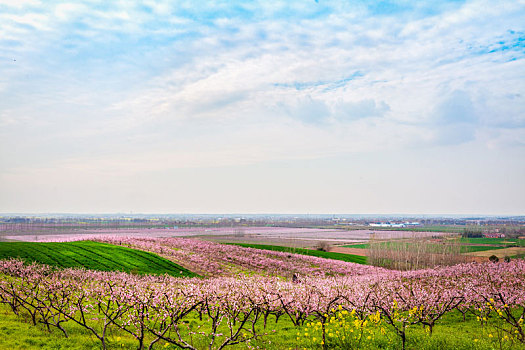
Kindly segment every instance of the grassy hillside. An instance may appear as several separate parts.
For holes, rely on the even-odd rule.
[[[315,250],[301,248],[297,248],[281,246],[269,245],[255,244],[233,243],[228,243],[231,244],[236,245],[244,247],[252,248],[275,251],[293,253],[314,256],[324,258],[356,263],[361,264],[366,264],[368,259],[364,256],[331,252],[327,252]]]
[[[151,253],[119,246],[91,241],[79,241],[77,242],[51,243],[25,242],[0,242],[0,259],[19,258],[27,262],[35,262],[64,268],[75,267],[84,267],[88,269],[104,271],[122,271],[143,274],[162,274],[166,273],[175,276],[191,277],[196,275],[190,271],[166,259]]]

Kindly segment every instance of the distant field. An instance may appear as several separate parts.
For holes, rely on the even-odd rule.
[[[361,264],[367,264],[367,258],[364,256],[331,252],[327,252],[309,249],[288,247],[271,245],[254,244],[236,243],[230,243],[228,244],[237,245],[243,247],[253,248],[274,251],[294,253],[299,254],[313,256],[330,259],[339,260],[347,262],[351,262]]]
[[[441,226],[438,225],[434,226],[418,226],[414,227],[394,228],[385,228],[381,227],[381,229],[400,231],[407,231],[430,232],[436,232],[459,233],[463,233],[465,228],[464,226]]]
[[[460,242],[464,243],[473,244],[486,244],[507,245],[512,245],[525,246],[525,240],[521,239],[517,239],[495,238],[462,238],[464,237],[460,238]]]
[[[493,255],[497,256],[498,258],[503,259],[506,257],[514,258],[518,258],[522,257],[525,253],[525,247],[514,247],[504,248],[502,249],[496,249],[483,251],[474,252],[467,254],[471,256],[483,257],[487,258]]]
[[[190,271],[170,261],[152,253],[109,244],[89,241],[79,241],[77,242],[53,243],[19,242],[0,242],[0,259],[19,258],[27,262],[35,262],[63,268],[82,267],[93,270],[106,271],[122,271],[143,274],[167,274],[175,276],[192,277],[196,275]]]
[[[460,250],[461,253],[466,253],[492,250],[501,249],[505,248],[505,246],[485,246],[465,245],[461,245]],[[365,249],[369,249],[369,244],[357,244],[353,245],[345,245],[341,247],[350,248]],[[406,244],[408,243],[392,242],[388,242],[389,247],[395,247],[400,245],[398,244]],[[436,243],[436,248],[439,247],[438,243],[437,245]],[[485,243],[477,242],[480,244],[484,244]]]
[[[335,229],[333,228],[348,230],[372,230],[376,229],[384,231],[397,231],[418,232],[422,232],[459,233],[463,233],[465,229],[465,226],[443,226],[439,225],[427,226],[403,227],[374,227],[366,225],[352,225],[348,226],[340,225],[325,225],[321,226],[315,226],[316,228],[323,229]]]
[[[350,248],[365,249],[369,249],[369,244],[367,243],[365,243],[363,244],[344,245],[340,247]]]

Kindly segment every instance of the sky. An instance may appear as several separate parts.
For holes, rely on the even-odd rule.
[[[515,1],[293,1],[98,1],[0,0],[0,213],[336,213],[359,214],[372,213],[525,215],[525,0]]]

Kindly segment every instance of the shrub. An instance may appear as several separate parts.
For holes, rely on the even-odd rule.
[[[329,252],[331,248],[331,246],[328,242],[324,241],[319,241],[316,246],[316,250],[327,252]]]

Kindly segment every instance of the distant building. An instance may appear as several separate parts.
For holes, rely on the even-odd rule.
[[[504,233],[494,232],[486,232],[488,233],[483,233],[483,236],[487,238],[505,238],[505,234]]]
[[[369,226],[374,227],[387,227],[402,228],[407,226],[403,223],[370,223]]]
[[[419,226],[422,225],[418,222],[405,222],[404,224],[407,226]]]
[[[371,227],[380,227],[397,228],[401,228],[418,226],[422,225],[418,222],[408,222],[400,223],[392,222],[388,222],[384,223],[382,222],[380,223],[369,223],[368,225]]]

